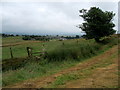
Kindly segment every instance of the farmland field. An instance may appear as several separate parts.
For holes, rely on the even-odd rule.
[[[10,37],[2,38],[2,42],[3,46],[5,44],[11,44],[21,42],[25,41],[21,39],[23,38],[20,36],[16,36],[14,37]]]
[[[117,85],[117,62],[117,49],[118,41],[117,37],[113,36],[107,39],[107,43],[102,44],[100,43],[96,43],[93,39],[89,40],[81,39],[74,39],[61,41],[57,40],[49,41],[45,42],[37,41],[25,41],[20,38],[22,37],[12,37],[12,39],[4,38],[3,41],[4,45],[10,44],[8,46],[2,47],[2,59],[6,61],[10,59],[11,58],[10,53],[10,46],[12,49],[13,53],[13,57],[17,59],[24,58],[26,58],[26,63],[24,63],[24,65],[15,67],[17,66],[12,66],[8,69],[4,71],[3,72],[3,87],[18,87],[16,88],[23,87],[31,87],[35,88],[44,87],[51,87],[49,88],[56,87],[72,87],[72,88],[80,86],[79,84],[75,86],[75,82],[76,83],[80,81],[83,85],[85,81],[86,78],[88,81],[93,77],[92,74],[96,75],[95,76],[95,77],[99,74],[97,73],[106,72],[101,68],[112,68],[116,70],[114,77],[110,76],[110,78],[114,78],[115,76],[114,82],[116,83],[107,83],[112,80],[107,78],[107,82],[103,77],[99,77],[108,84],[104,87],[119,87]],[[42,58],[37,60],[34,58],[27,58],[27,52],[26,47],[30,47],[33,48],[33,52],[42,51],[43,47],[43,43],[44,45],[45,51],[48,53],[46,58]],[[103,87],[98,85],[101,83],[97,83],[95,87]],[[92,86],[89,85],[84,87],[94,87]],[[19,42],[24,42],[26,43],[16,44],[17,43],[21,43]],[[38,83],[36,85],[32,84],[34,83]],[[79,77],[82,75],[83,73],[83,77]],[[112,73],[111,71],[107,73]],[[72,83],[67,83],[70,81]],[[98,72],[94,71],[98,70]],[[12,44],[14,43],[15,45]],[[54,79],[52,78],[55,77]],[[42,83],[44,84],[39,84]]]
[[[48,51],[48,52],[58,47],[63,47],[62,44],[62,42],[57,40],[58,41],[53,40],[55,41],[46,42],[36,41],[25,41],[21,39],[23,38],[19,37],[15,38],[17,37],[11,37],[13,38],[7,37],[9,38],[3,38],[2,42],[4,47],[4,45],[9,45],[7,46],[2,48],[3,52],[2,50],[2,58],[5,59],[9,59],[10,57],[10,46],[12,48],[13,54],[15,58],[18,57],[26,57],[27,56],[27,52],[26,47],[32,47],[35,52],[38,51],[42,51],[42,46],[44,43],[46,51]],[[69,46],[70,43],[74,43],[77,44],[75,40],[69,40],[65,41],[66,46],[65,44],[66,47],[68,43]],[[81,44],[83,40],[84,41],[86,40],[83,39],[78,40],[80,41]],[[15,44],[18,43],[18,40],[20,44],[18,45]]]

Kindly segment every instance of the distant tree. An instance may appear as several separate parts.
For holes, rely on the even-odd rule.
[[[79,35],[76,35],[76,38],[79,38]]]
[[[6,34],[2,34],[2,37],[7,37]]]
[[[8,35],[14,37],[14,34],[13,34]]]
[[[15,36],[20,36],[18,34]]]
[[[31,37],[28,35],[26,35],[21,39],[26,40],[31,40]]]
[[[91,7],[90,10],[87,11],[86,9],[83,9],[78,12],[82,13],[83,14],[79,16],[83,18],[85,22],[83,24],[79,25],[79,29],[80,28],[86,33],[85,37],[88,39],[91,39],[93,38],[97,41],[95,42],[99,42],[101,38],[102,37],[111,35],[115,33],[116,31],[112,28],[115,27],[115,24],[112,22],[113,18],[115,15],[113,12],[103,11],[100,9],[95,7]]]
[[[87,39],[86,35],[82,35],[81,37]]]

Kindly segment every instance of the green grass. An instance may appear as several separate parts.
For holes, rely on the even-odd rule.
[[[67,82],[71,81],[72,80],[76,80],[82,78],[84,76],[81,76],[75,73],[72,73],[68,74],[62,75],[58,77],[57,77],[55,81],[51,84],[52,85],[48,87],[56,88],[58,85],[63,85]]]
[[[37,63],[33,61],[28,62],[23,68],[15,70],[10,70],[6,72],[3,72],[3,86],[10,85],[14,83],[18,82],[32,78],[40,77],[50,75],[59,71],[63,69],[68,68],[76,64],[77,62],[78,61],[71,60],[68,60],[60,62],[57,61],[52,63],[48,63],[45,61],[44,60],[41,64],[41,62],[37,62]]]
[[[3,46],[5,44],[11,44],[21,42],[25,41],[23,39],[22,41],[22,36],[13,36],[15,37],[10,37],[2,38],[2,42]]]
[[[33,52],[40,51],[42,51],[42,47],[43,43],[45,44],[45,48],[48,53],[49,60],[50,59],[54,57],[54,59],[58,59],[58,57],[60,57],[65,58],[66,52],[68,56],[72,56],[73,59],[74,57],[74,56],[78,58],[80,57],[81,58],[80,56],[86,55],[87,54],[87,57],[89,53],[89,52],[94,53],[95,53],[97,49],[98,51],[101,46],[104,46],[96,43],[95,43],[93,39],[91,40],[89,40],[79,39],[77,44],[77,40],[73,40],[57,41],[44,42],[34,43],[36,42],[32,43],[26,43],[19,45],[13,46],[11,47],[12,49],[14,58],[27,57],[27,52],[26,47],[31,47],[33,48]],[[3,59],[7,59],[11,58],[10,53],[10,47],[4,47],[2,49],[2,59],[5,60]],[[15,37],[8,37],[9,38],[5,38],[2,40],[4,44],[6,41],[6,43],[10,43],[11,41],[11,43],[19,41],[19,42],[23,41],[22,38],[23,37],[16,37],[17,39],[15,40],[13,40],[13,38],[15,39]],[[111,47],[113,43],[113,46],[116,41],[114,38],[110,38],[115,40],[110,40],[113,42],[110,42],[109,38],[107,41],[112,44],[111,45]],[[61,44],[64,42],[64,45]],[[83,52],[78,52],[81,51]],[[83,53],[87,53],[86,54],[85,54]],[[84,55],[80,55],[81,54],[82,54]],[[69,53],[70,52],[72,53]]]
[[[27,52],[26,47],[32,47],[33,48],[33,52],[40,51],[42,51],[42,45],[45,44],[45,48],[47,52],[52,52],[50,51],[56,50],[56,51],[60,49],[61,48],[63,48],[62,41],[52,41],[48,42],[43,42],[37,43],[39,42],[35,43],[29,43],[25,44],[27,43],[21,45],[13,46],[11,47],[13,52],[13,55],[15,58],[20,57],[26,57],[27,56]],[[3,47],[2,50],[2,59],[7,59],[11,58],[10,53],[10,47]],[[70,46],[74,45],[75,46],[76,45],[76,41],[74,40],[67,40],[63,42],[65,42],[64,48],[65,47],[66,47],[71,44],[73,44]],[[86,40],[80,40],[80,43],[84,42]]]
[[[58,72],[63,69],[68,68],[75,65],[76,64],[91,57],[95,55],[103,52],[111,47],[117,43],[115,42],[111,42],[107,44],[106,45],[97,43],[93,40],[88,40],[80,39],[78,43],[77,44],[76,40],[57,41],[53,41],[47,42],[44,43],[48,54],[46,59],[42,59],[39,61],[35,61],[35,59],[28,60],[28,64],[27,62],[22,68],[19,68],[15,70],[9,70],[5,72],[3,72],[3,86],[11,85],[12,84],[23,81],[23,80],[27,80],[31,78],[35,78],[45,76],[50,75],[54,73]],[[22,57],[27,56],[26,49],[27,46],[31,47],[35,50],[33,51],[38,51],[42,49],[42,43],[31,43],[29,44],[19,45],[12,47],[14,50],[14,52],[13,52],[16,57]],[[4,47],[3,50],[3,59],[7,58],[11,58],[9,56],[9,47]],[[72,78],[71,75],[67,80],[74,78],[74,74]],[[62,45],[62,42],[66,43],[64,44],[66,45]],[[115,38],[114,40],[116,40]]]

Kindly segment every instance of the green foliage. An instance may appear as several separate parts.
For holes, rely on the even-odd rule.
[[[90,39],[94,38],[98,43],[100,41],[98,40],[102,37],[111,35],[115,33],[115,30],[112,28],[116,25],[112,22],[114,16],[116,15],[112,12],[105,11],[105,12],[100,9],[95,7],[91,7],[89,11],[88,9],[88,11],[84,9],[80,10],[81,11],[79,12],[84,14],[80,15],[84,20],[85,22],[81,25],[79,25],[79,29],[80,27],[84,32],[85,30],[86,36],[86,38]]]
[[[25,36],[21,39],[26,40],[31,40],[31,37],[29,36]]]
[[[26,35],[21,39],[26,40],[34,40],[45,41],[49,41],[51,39],[46,36],[42,36],[32,35]]]

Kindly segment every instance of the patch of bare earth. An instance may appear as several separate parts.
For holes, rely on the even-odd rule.
[[[92,73],[93,74],[83,79],[79,79],[74,81],[68,82],[64,85],[64,87],[69,88],[90,88],[95,87],[99,88],[104,87],[108,87],[117,86],[118,80],[118,75],[116,73],[118,69],[117,66],[118,66],[117,63],[118,63],[117,60],[118,60],[116,57],[112,59],[113,61],[113,63],[108,66],[99,68],[95,68],[97,69]],[[7,88],[41,88],[45,87],[49,85],[56,80],[57,77],[62,75],[64,74],[68,74],[73,72],[76,71],[85,70],[83,69],[89,68],[94,65],[97,64],[104,62],[102,61],[108,58],[113,55],[113,54],[117,52],[118,49],[117,46],[114,46],[114,47],[105,52],[104,53],[89,59],[89,60],[84,61],[80,63],[75,66],[68,69],[63,70],[55,74],[49,76],[43,77],[38,78],[24,81],[20,83],[15,84],[10,86],[7,86]],[[60,87],[62,87],[61,85]]]
[[[104,68],[97,68],[95,72],[92,72],[94,73],[86,78],[82,79],[80,79],[72,82],[68,82],[65,86],[64,84],[64,87],[69,88],[111,88],[118,87],[118,75],[115,73],[117,72],[116,69],[117,69],[116,64],[112,64]]]

